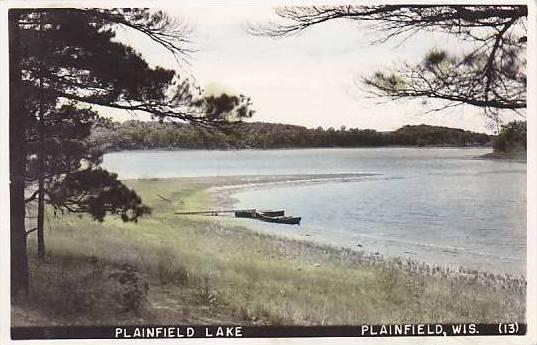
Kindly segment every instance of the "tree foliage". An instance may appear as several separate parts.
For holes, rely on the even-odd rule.
[[[98,117],[97,113],[88,109],[80,109],[72,104],[64,104],[58,109],[49,109],[41,122],[39,118],[31,117],[31,123],[27,130],[27,168],[26,181],[28,186],[32,185],[39,177],[43,176],[48,180],[61,179],[63,174],[79,170],[83,164],[94,165],[100,163],[100,153],[93,148],[87,140],[91,132],[92,127]]]
[[[527,125],[526,121],[512,121],[502,126],[500,131],[497,137],[494,142],[494,151],[503,153],[512,154],[525,153],[527,149]]]
[[[261,25],[252,25],[250,30],[253,34],[274,37],[281,37],[299,33],[313,26],[329,21],[341,19],[363,24],[366,28],[377,31],[381,36],[375,43],[382,43],[394,38],[407,39],[419,31],[437,32],[450,35],[461,40],[461,46],[470,47],[464,52],[454,52],[452,47],[428,52],[422,61],[414,64],[406,64],[393,70],[377,72],[370,76],[363,77],[363,81],[375,95],[395,99],[411,97],[429,97],[446,101],[444,108],[465,104],[481,107],[488,114],[504,109],[520,112],[526,107],[526,35],[527,7],[520,5],[476,6],[448,5],[384,5],[372,6],[343,5],[339,6],[301,6],[279,7],[275,11],[280,20]]]
[[[103,152],[93,145],[90,140],[91,129],[99,119],[99,115],[95,112],[88,109],[81,109],[72,104],[64,104],[58,109],[49,109],[49,113],[41,119],[37,119],[33,126],[29,127],[28,136],[27,191],[35,189],[32,195],[25,200],[32,203],[42,190],[41,198],[59,212],[87,213],[95,219],[102,221],[106,213],[120,215],[124,221],[137,221],[138,217],[150,212],[149,208],[143,205],[141,199],[135,192],[130,190],[118,180],[116,175],[107,172],[98,167],[102,160]],[[39,185],[34,182],[40,179],[44,181]]]
[[[123,221],[137,221],[139,217],[150,212],[149,207],[143,205],[140,197],[132,190],[125,186],[122,182],[117,179],[117,174],[110,173],[102,168],[88,168],[68,174],[62,181],[52,183],[48,190],[49,199],[48,203],[53,206],[55,210],[62,212],[87,213],[96,220],[103,221],[107,213],[119,215]]]

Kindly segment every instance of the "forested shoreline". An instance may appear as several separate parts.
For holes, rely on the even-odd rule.
[[[336,147],[420,146],[491,146],[494,136],[483,133],[478,133],[454,128],[424,125],[408,125],[391,132],[381,132],[371,129],[344,128],[308,128],[301,126],[285,124],[254,122],[243,122],[230,125],[219,129],[209,128],[188,124],[166,122],[130,120],[121,123],[106,119],[101,121],[93,127],[90,138],[93,146],[105,152],[128,150],[171,149],[270,149],[293,148]]]

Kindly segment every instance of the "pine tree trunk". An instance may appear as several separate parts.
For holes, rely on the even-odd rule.
[[[38,205],[37,224],[37,253],[39,258],[45,258],[45,250],[44,229],[44,214],[45,210],[44,205],[45,205],[44,194],[44,180],[43,176],[40,176],[39,179]]]
[[[38,182],[38,197],[37,220],[37,254],[40,259],[45,258],[44,222],[45,202],[45,190],[44,161],[45,159],[43,150],[44,144],[44,135],[43,131],[44,121],[44,116],[41,101],[40,99],[39,112],[40,110],[40,117],[38,125],[39,148],[38,157],[39,160],[38,165],[38,175],[39,173]]]
[[[9,59],[10,68],[9,83],[9,102],[10,106],[9,125],[10,185],[10,226],[11,294],[12,302],[28,297],[29,287],[29,278],[26,239],[25,216],[25,190],[26,158],[25,135],[26,116],[23,89],[21,85],[21,77],[19,49],[19,30],[18,25],[20,13],[17,9],[11,9],[8,16],[9,26],[9,48],[10,52]]]
[[[44,168],[45,154],[43,150],[44,148],[44,115],[45,117],[43,106],[43,79],[44,59],[41,55],[39,66],[39,112],[38,135],[39,145],[38,160],[39,158],[38,167],[39,172],[38,185],[38,203],[37,226],[37,253],[39,258],[45,258],[44,223],[45,201]],[[41,37],[43,29],[43,14],[39,13],[39,37],[42,41],[40,43],[44,42]],[[42,47],[41,52],[44,53],[44,47]]]

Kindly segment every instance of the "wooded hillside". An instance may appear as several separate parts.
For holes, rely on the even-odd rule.
[[[103,120],[92,129],[91,140],[94,145],[105,152],[122,150],[145,149],[220,149],[243,148],[269,149],[276,148],[335,147],[361,147],[399,145],[418,146],[465,146],[490,145],[492,140],[493,136],[482,133],[477,133],[460,129],[427,125],[405,126],[393,132],[381,132],[370,129],[344,128],[336,129],[332,128],[324,129],[320,127],[314,129],[294,125],[256,122],[250,123],[243,122],[231,125],[221,130],[210,129],[188,124],[133,121],[127,121],[122,123]]]

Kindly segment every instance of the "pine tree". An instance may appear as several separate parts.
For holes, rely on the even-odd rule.
[[[87,123],[94,121],[95,114],[84,108],[93,105],[149,114],[161,120],[170,119],[205,125],[226,123],[230,116],[251,116],[247,97],[220,97],[209,99],[201,98],[201,92],[186,79],[179,77],[175,71],[158,67],[153,68],[132,48],[115,40],[115,29],[120,26],[143,33],[181,61],[189,51],[184,48],[186,28],[182,23],[159,11],[154,12],[144,9],[10,9],[9,15],[10,69],[10,190],[11,212],[11,278],[13,299],[28,295],[28,269],[26,243],[25,212],[25,189],[37,180],[37,194],[31,196],[40,199],[38,222],[41,227],[45,196],[57,210],[90,213],[96,220],[102,220],[107,212],[119,214],[124,220],[133,220],[147,211],[137,196],[118,181],[116,176],[96,167],[98,156],[92,157],[91,149],[75,143],[77,138],[84,138]],[[62,136],[63,143],[54,146],[54,136]],[[88,168],[81,169],[81,159],[91,163]],[[64,150],[69,141],[69,149]]]

